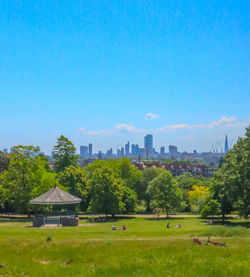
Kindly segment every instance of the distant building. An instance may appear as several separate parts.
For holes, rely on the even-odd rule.
[[[229,150],[228,142],[228,138],[226,134],[225,139],[225,146],[224,151],[226,154]]]
[[[163,145],[160,149],[160,155],[164,156],[163,155],[165,154],[165,147]]]
[[[86,158],[88,155],[88,147],[86,146],[82,146],[84,145],[80,146],[80,158]]]
[[[54,159],[55,151],[52,151],[51,154],[51,158]]]
[[[121,156],[124,156],[125,151],[124,153],[124,147],[122,147],[121,150]]]
[[[89,157],[92,157],[93,153],[92,150],[93,152],[92,148],[93,150],[93,145],[90,143],[88,147],[88,153]]]
[[[136,156],[136,145],[135,144],[131,144],[131,152],[132,156]]]
[[[169,151],[170,155],[175,157],[177,154],[177,146],[173,145],[169,145]]]
[[[102,158],[102,152],[100,150],[98,153],[98,159],[101,160]]]
[[[144,142],[145,156],[146,158],[150,158],[152,156],[153,148],[153,135],[149,134],[144,137]]]
[[[130,150],[130,145],[128,141],[126,145],[125,143],[125,155],[128,156],[129,156]]]
[[[3,153],[8,153],[8,152],[7,148],[4,148],[3,151]]]

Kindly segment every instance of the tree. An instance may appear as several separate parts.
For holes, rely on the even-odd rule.
[[[75,165],[78,159],[78,157],[76,154],[76,149],[71,141],[67,138],[62,135],[58,138],[57,143],[53,149],[55,153],[53,158],[54,168],[56,172],[61,172],[67,167],[71,165]]]
[[[88,209],[89,211],[93,212],[109,214],[113,216],[118,213],[125,211],[125,205],[123,201],[124,191],[124,185],[123,181],[120,177],[118,171],[114,170],[112,166],[108,162],[99,160],[91,164],[86,167],[87,180],[89,188],[90,198],[90,203]]]
[[[189,191],[191,191],[194,185],[198,190],[198,187],[203,186],[207,187],[209,188],[213,183],[213,178],[206,178],[202,176],[194,176],[190,173],[187,172],[174,178],[177,180],[178,184],[182,191],[183,200],[185,203],[186,207],[186,211],[191,211],[192,208],[191,205],[195,204],[190,202],[191,199],[189,195]]]
[[[15,147],[10,155],[10,162],[7,170],[5,170],[1,178],[2,182],[1,190],[4,197],[4,201],[6,201],[12,210],[20,212],[28,213],[32,211],[33,207],[29,203],[30,200],[51,188],[55,183],[55,174],[46,171],[46,160],[42,156],[38,155],[40,150],[38,147],[30,146],[24,146],[20,145]]]
[[[194,209],[199,211],[200,212],[203,207],[207,197],[209,193],[209,187],[205,186],[200,186],[194,185],[192,188],[192,190],[188,191],[189,199],[190,204],[193,205]]]
[[[9,162],[9,155],[4,153],[1,151],[0,152],[0,173],[1,175],[4,171],[5,170],[8,168]]]
[[[134,213],[136,208],[136,204],[137,196],[135,192],[130,188],[125,186],[123,189],[123,194],[122,201],[124,204],[124,213]]]
[[[89,200],[88,193],[89,189],[87,186],[86,178],[86,174],[84,170],[79,167],[73,165],[69,165],[71,166],[65,168],[64,171],[59,173],[58,175],[58,179],[59,183],[68,189],[69,193],[76,196],[81,198],[82,200],[80,206],[82,210],[87,210],[89,202]]]
[[[165,171],[164,169],[156,167],[153,167],[149,168],[145,168],[143,172],[142,192],[142,199],[146,201],[147,207],[147,211],[151,210],[150,209],[151,195],[148,193],[147,192],[148,187],[150,182],[157,177],[163,172]]]
[[[145,191],[143,186],[142,179],[142,172],[132,165],[131,166],[130,160],[126,158],[122,158],[121,160],[114,164],[120,172],[120,176],[124,182],[125,186],[126,186],[135,191],[139,200],[142,200],[144,196]]]
[[[219,215],[221,211],[221,205],[217,200],[211,199],[203,208],[201,211],[201,213],[202,217],[206,217],[205,218],[210,215]]]
[[[231,150],[227,154],[221,168],[216,172],[215,177],[215,183],[212,190],[213,194],[213,199],[216,199],[221,205],[221,212],[224,221],[225,214],[230,213],[234,208],[239,211],[239,214],[247,218],[250,212],[250,124],[246,129],[246,138],[240,138]]]
[[[150,195],[151,193],[152,199],[152,207],[156,208],[160,208],[165,210],[167,214],[167,218],[171,211],[176,211],[181,206],[182,194],[181,190],[178,186],[178,184],[169,171],[164,171],[156,178],[152,180],[149,184],[148,191]]]

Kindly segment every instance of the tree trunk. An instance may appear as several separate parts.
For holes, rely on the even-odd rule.
[[[225,218],[225,214],[222,214],[222,219],[224,223]]]

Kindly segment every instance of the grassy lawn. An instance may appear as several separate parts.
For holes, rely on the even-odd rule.
[[[0,219],[0,276],[138,276],[221,276],[249,276],[250,268],[250,240],[249,221],[232,219],[227,221],[226,227],[217,222],[213,225],[209,225],[203,220],[199,218],[172,219],[168,220],[164,219],[154,220],[147,218],[135,218],[131,219],[120,219],[97,223],[92,223],[87,220],[80,220],[80,226],[50,229],[38,228],[32,228],[30,221]],[[193,237],[198,236],[204,243],[210,234],[213,241],[226,242],[226,247],[200,245],[195,245],[192,241]],[[119,229],[124,223],[127,227],[126,231],[111,231],[111,226],[115,223]],[[168,221],[174,228],[170,229],[165,228]],[[180,223],[182,227],[180,230],[174,227]]]

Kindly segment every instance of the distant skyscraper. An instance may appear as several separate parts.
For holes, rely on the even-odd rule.
[[[92,157],[92,144],[90,143],[88,147],[88,151],[89,157]]]
[[[126,145],[125,143],[125,155],[128,156],[129,156],[130,150],[130,145],[128,141]]]
[[[7,148],[4,148],[3,151],[3,153],[8,153],[8,152]]]
[[[163,155],[165,154],[165,147],[163,145],[160,149],[160,154]]]
[[[153,148],[153,135],[149,134],[145,136],[144,139],[144,144],[145,154],[146,158],[148,158],[152,156]]]
[[[171,156],[176,156],[177,154],[177,147],[173,145],[169,145],[169,152]]]
[[[80,146],[80,158],[86,158],[88,155],[88,147],[86,146]]]
[[[124,147],[122,147],[121,150],[121,156],[124,156]]]
[[[132,156],[136,156],[136,145],[135,144],[131,144],[131,152]]]
[[[54,159],[55,151],[52,151],[51,154],[51,158]]]
[[[227,153],[229,149],[228,142],[228,138],[226,134],[225,139],[225,147],[224,152]]]

